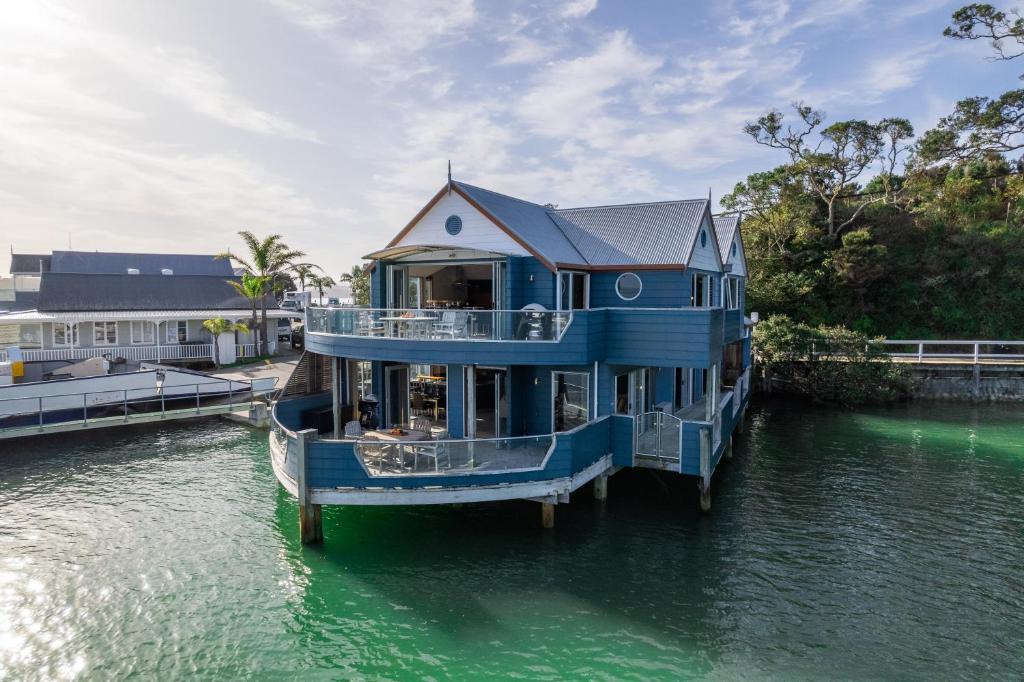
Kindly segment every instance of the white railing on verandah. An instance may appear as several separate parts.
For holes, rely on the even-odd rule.
[[[257,356],[257,344],[253,343],[248,343],[246,344],[236,344],[236,358],[249,358]]]
[[[886,352],[890,357],[916,359],[919,363],[931,360],[942,360],[978,363],[983,360],[1024,360],[1024,340],[907,340],[887,339],[879,342],[887,347]],[[888,350],[895,347],[899,350]]]
[[[182,344],[180,345],[140,346],[106,346],[82,348],[70,348],[22,350],[23,359],[27,362],[40,361],[82,360],[94,357],[124,358],[133,361],[190,360],[205,360],[213,358],[213,344]]]

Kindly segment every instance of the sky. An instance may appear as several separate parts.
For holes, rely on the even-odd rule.
[[[0,0],[0,272],[7,273],[10,252],[48,252],[55,249],[211,253],[240,248],[237,230],[279,234],[336,278],[369,252],[385,245],[445,183],[449,159],[456,179],[537,202],[573,206],[721,196],[747,175],[783,162],[780,152],[758,146],[741,131],[745,122],[799,100],[825,111],[830,119],[904,116],[922,133],[966,95],[994,95],[1017,86],[1020,63],[992,63],[988,46],[940,36],[958,2],[867,0],[764,0],[715,2],[578,0],[539,2],[464,0],[250,0],[100,1]]]

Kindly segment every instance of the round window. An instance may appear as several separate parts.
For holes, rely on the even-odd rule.
[[[627,301],[631,301],[635,299],[640,295],[642,288],[642,283],[639,277],[634,273],[623,273],[617,278],[615,287],[617,295],[622,299]]]
[[[460,234],[462,227],[462,219],[457,215],[451,215],[446,219],[445,228],[449,234],[454,236]]]
[[[700,236],[701,246],[702,248],[706,247],[707,237],[707,232],[702,230]]]

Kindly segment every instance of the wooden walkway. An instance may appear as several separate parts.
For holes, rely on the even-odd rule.
[[[168,410],[102,417],[96,417],[55,423],[0,429],[0,440],[5,439],[34,436],[47,434],[89,430],[103,428],[177,420],[226,414],[236,411],[251,404],[247,402],[230,403]]]

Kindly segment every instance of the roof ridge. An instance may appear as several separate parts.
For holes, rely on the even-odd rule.
[[[621,208],[643,206],[651,206],[686,203],[708,203],[708,199],[704,198],[698,198],[696,199],[688,199],[666,200],[650,202],[635,202],[619,204],[612,204],[588,206],[583,206],[566,208],[548,209],[557,212],[561,212],[577,210],[588,210],[608,208]]]
[[[67,250],[59,249],[51,252],[51,255],[56,253],[69,254],[102,255],[145,256],[152,256],[199,257],[217,259],[218,254],[206,253],[177,253],[155,252],[146,252],[128,251],[124,252],[118,251],[97,251]],[[31,256],[36,254],[27,254]]]
[[[517,197],[467,183],[463,181],[453,180],[456,184],[478,190],[486,192],[522,203],[547,210],[551,210],[547,206],[533,202]]]

